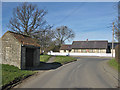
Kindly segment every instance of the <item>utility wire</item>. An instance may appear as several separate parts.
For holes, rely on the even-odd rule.
[[[80,6],[74,9],[66,16],[61,20],[55,24],[53,25],[57,25],[61,23],[71,16],[72,16],[72,14],[78,11],[85,3],[82,3]]]

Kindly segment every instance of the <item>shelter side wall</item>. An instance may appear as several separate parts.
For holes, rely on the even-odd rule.
[[[25,68],[25,64],[26,56],[25,58],[26,54],[26,47],[21,47],[21,69],[25,69],[26,67]]]
[[[20,65],[21,61],[20,63],[21,57],[21,45],[10,33],[6,33],[4,37],[2,39],[2,63],[4,64],[8,64],[16,66],[19,68],[20,68],[21,63]]]

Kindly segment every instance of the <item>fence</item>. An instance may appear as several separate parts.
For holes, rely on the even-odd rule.
[[[54,55],[67,56],[93,56],[106,57],[112,57],[112,54],[110,53],[67,53],[53,52],[49,52],[48,55]],[[113,57],[115,57],[115,53],[114,52]]]

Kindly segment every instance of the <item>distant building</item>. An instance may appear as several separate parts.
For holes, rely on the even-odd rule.
[[[108,53],[111,53],[112,51],[112,42],[109,42],[108,45]],[[114,42],[113,49],[113,53],[115,53],[115,48],[119,43],[118,42]]]
[[[71,46],[73,45],[62,45],[60,49],[60,52],[71,52]]]
[[[107,42],[109,41],[100,40],[98,41],[94,40],[96,41],[91,41],[85,40],[87,41],[72,41],[74,42],[70,45],[62,45],[60,49],[61,54],[62,53],[64,52],[79,53],[111,53],[112,52],[111,48],[112,50],[112,44],[110,43]],[[114,49],[113,51],[115,54],[115,46],[119,43],[115,43],[114,45]]]
[[[16,66],[21,69],[26,69],[30,67],[34,67],[39,65],[40,57],[40,46],[41,45],[37,44],[36,40],[35,40],[32,38],[28,36],[16,33],[9,31],[8,31],[2,36],[1,41],[2,39],[2,63],[4,64],[8,64]]]

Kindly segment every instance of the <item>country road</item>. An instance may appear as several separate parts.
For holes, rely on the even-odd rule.
[[[103,62],[107,60],[108,60],[108,58],[88,57],[79,57],[77,61],[64,65],[56,69],[47,71],[46,72],[36,76],[33,78],[31,78],[25,82],[15,87],[18,88],[116,88],[117,84],[118,84],[117,79],[116,79],[111,75],[105,71],[105,68],[107,67],[103,67]],[[112,72],[112,69],[111,70]],[[114,71],[113,72],[114,74]]]

